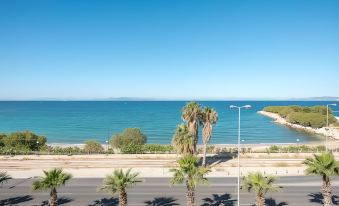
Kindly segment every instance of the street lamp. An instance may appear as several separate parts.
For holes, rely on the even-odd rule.
[[[108,140],[106,140],[106,153],[108,156]]]
[[[297,143],[297,150],[299,153],[299,140],[300,142],[299,138],[296,139]]]
[[[239,106],[232,105],[231,104],[230,109],[238,109],[238,179],[237,186],[238,198],[237,205],[240,206],[240,130],[241,132],[240,127],[241,113],[241,109],[250,109],[251,107],[251,105],[247,105],[239,107]]]
[[[328,129],[329,126],[329,106],[337,106],[337,104],[328,104],[326,105],[327,107],[327,116],[326,125]],[[326,135],[326,153],[328,150],[328,135]]]
[[[37,146],[37,156],[39,156],[39,141],[36,142]]]

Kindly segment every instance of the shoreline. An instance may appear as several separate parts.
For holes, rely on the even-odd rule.
[[[320,135],[331,138],[334,140],[339,140],[339,129],[334,127],[329,127],[317,128],[307,127],[296,124],[294,124],[287,122],[287,120],[283,118],[279,115],[274,113],[263,111],[258,111],[258,114],[268,117],[274,120],[274,122],[279,124],[284,125],[293,129],[298,130],[299,130],[310,133]],[[335,118],[339,119],[338,117]]]

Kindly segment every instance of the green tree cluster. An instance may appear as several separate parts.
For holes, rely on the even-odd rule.
[[[288,106],[270,106],[266,107],[263,109],[264,111],[278,114],[289,122],[294,124],[298,124],[306,127],[319,128],[326,126],[327,122],[327,107],[325,106],[315,106],[307,107],[295,105],[292,105]],[[335,126],[338,122],[336,118],[334,116],[332,112],[331,108],[329,108],[329,124],[334,124]]]
[[[147,136],[141,132],[142,131],[138,128],[126,128],[122,133],[118,134],[116,134],[111,138],[110,143],[113,148],[117,148],[121,149],[124,147],[131,145],[144,145],[147,141]]]
[[[34,151],[38,150],[42,147],[45,146],[46,141],[46,137],[38,135],[30,131],[21,131],[17,132],[14,132],[7,135],[8,134],[0,134],[0,147],[12,148],[26,150]]]
[[[84,152],[89,153],[103,153],[104,151],[104,149],[100,143],[101,142],[99,142],[95,140],[87,140],[86,142],[85,140]]]

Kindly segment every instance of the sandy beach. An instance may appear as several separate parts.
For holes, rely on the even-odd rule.
[[[268,117],[274,119],[274,122],[280,124],[284,125],[297,130],[301,130],[307,132],[321,135],[337,140],[339,140],[339,128],[333,127],[325,127],[316,129],[316,128],[309,127],[305,127],[300,125],[294,124],[292,124],[286,121],[284,118],[280,117],[280,115],[274,113],[263,111],[259,111],[258,113],[260,114]]]

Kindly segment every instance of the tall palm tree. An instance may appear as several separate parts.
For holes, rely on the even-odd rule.
[[[11,176],[6,173],[8,172],[2,171],[0,173],[0,186],[4,183],[11,179],[13,178]]]
[[[182,112],[182,118],[187,124],[190,132],[191,132],[193,140],[193,145],[194,151],[192,152],[196,153],[196,148],[198,140],[198,125],[200,121],[201,115],[201,110],[200,105],[196,102],[189,102],[183,107]]]
[[[303,162],[307,167],[308,168],[304,171],[308,175],[318,175],[322,176],[323,183],[322,187],[323,203],[324,206],[332,206],[332,190],[330,177],[335,175],[339,176],[339,164],[335,159],[332,153],[326,152],[324,153],[320,155],[316,155],[315,154],[313,158],[308,158]]]
[[[121,169],[117,170],[115,170],[112,175],[107,175],[103,182],[103,184],[100,189],[101,190],[113,194],[117,192],[119,193],[119,206],[127,206],[127,195],[126,188],[132,187],[133,186],[137,183],[142,181],[137,178],[139,174],[137,173],[131,173],[131,169],[129,169],[125,172]]]
[[[188,127],[184,124],[180,124],[182,125],[178,125],[175,133],[172,139],[172,145],[179,155],[180,154],[193,154],[194,151],[192,134],[191,133],[188,129]]]
[[[255,206],[265,206],[265,194],[269,192],[279,191],[280,187],[275,184],[274,183],[276,179],[274,176],[264,176],[262,173],[258,172],[253,172],[244,177],[243,180],[241,187],[242,190],[245,190],[249,192],[253,191],[256,193],[256,197]]]
[[[203,138],[204,149],[203,154],[204,152],[202,165],[205,166],[206,164],[206,155],[207,145],[212,135],[213,129],[213,125],[217,122],[218,118],[218,114],[217,113],[214,109],[207,107],[206,107],[202,110],[201,117],[201,123],[203,126],[203,130],[202,134]]]
[[[195,156],[191,155],[185,155],[177,161],[179,165],[179,168],[175,169],[174,169],[169,170],[174,173],[172,178],[171,180],[171,184],[182,184],[185,180],[187,190],[186,193],[186,205],[189,206],[193,206],[195,201],[195,191],[198,184],[207,184],[208,182],[207,178],[203,177],[211,171],[209,167],[199,167],[199,158]]]
[[[48,203],[48,205],[52,206],[56,206],[58,205],[57,200],[57,191],[56,189],[62,185],[65,185],[66,182],[72,178],[72,174],[63,172],[63,170],[59,168],[56,168],[48,171],[43,171],[44,175],[44,177],[40,177],[39,180],[34,181],[33,184],[33,190],[50,190],[50,197]]]

